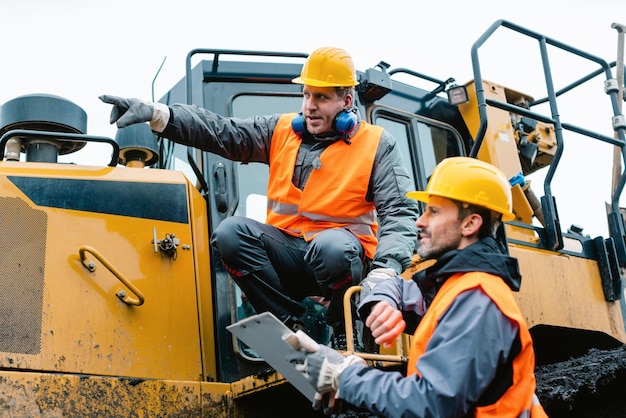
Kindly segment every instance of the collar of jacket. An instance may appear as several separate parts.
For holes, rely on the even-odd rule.
[[[521,276],[517,259],[513,257],[508,256],[495,239],[487,237],[461,250],[454,250],[445,254],[430,267],[414,274],[412,278],[418,285],[428,306],[445,281],[455,273],[482,272],[497,275],[514,291],[519,291],[521,283]]]

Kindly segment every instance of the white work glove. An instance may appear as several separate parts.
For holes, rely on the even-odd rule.
[[[150,102],[133,98],[125,98],[107,95],[98,96],[102,102],[113,105],[110,116],[110,123],[116,123],[118,128],[123,128],[130,125],[138,123],[149,122],[152,130],[158,132],[163,132],[167,125],[170,115],[169,107],[166,104]]]
[[[323,407],[325,415],[332,414],[339,404],[338,400],[339,396],[339,384],[341,373],[349,366],[355,364],[361,364],[366,365],[366,361],[357,356],[353,355],[345,357],[338,352],[327,346],[318,344],[316,348],[309,344],[304,343],[300,345],[300,350],[290,350],[287,358],[289,362],[295,365],[296,370],[302,373],[316,391],[315,397],[313,403],[313,407],[316,411]],[[318,349],[315,351],[308,351],[306,350]]]
[[[388,268],[377,268],[370,271],[368,275],[362,280],[360,284],[361,288],[360,295],[360,301],[364,300],[371,292],[374,287],[379,283],[383,281],[398,276],[394,269]]]

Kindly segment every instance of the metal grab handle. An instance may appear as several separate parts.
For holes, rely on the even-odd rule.
[[[355,352],[354,341],[354,335],[352,318],[351,299],[352,295],[362,290],[361,286],[353,286],[348,288],[343,298],[345,322],[347,352],[358,356],[366,360],[388,362],[407,363],[407,357],[400,355],[390,355]],[[404,344],[403,338],[397,343]]]
[[[134,296],[129,295],[125,290],[120,289],[115,293],[123,302],[129,305],[140,306],[144,303],[145,299],[141,291],[129,281],[107,260],[96,250],[93,247],[84,245],[79,248],[79,255],[84,266],[91,271],[95,271],[95,264],[86,258],[86,253],[89,252],[97,259],[121,282],[127,287]]]

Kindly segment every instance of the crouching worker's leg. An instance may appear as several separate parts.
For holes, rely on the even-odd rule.
[[[361,244],[357,237],[346,229],[331,229],[319,233],[311,242],[305,258],[312,270],[325,298],[329,300],[326,316],[327,322],[333,329],[330,341],[331,346],[338,350],[346,350],[346,344],[343,297],[348,288],[359,283],[362,277],[364,261],[364,252]],[[353,307],[353,321],[356,315]],[[354,336],[358,335],[356,326]]]
[[[211,242],[220,255],[224,266],[232,278],[246,295],[257,313],[269,311],[292,328],[297,326],[298,319],[305,313],[305,309],[299,302],[304,296],[320,293],[311,271],[303,260],[306,244],[302,239],[285,234],[275,227],[244,217],[230,217],[221,222],[214,232]],[[297,288],[293,285],[292,281],[299,281]]]

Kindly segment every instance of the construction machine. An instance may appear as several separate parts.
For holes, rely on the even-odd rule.
[[[33,93],[4,102],[0,111],[0,248],[7,249],[0,267],[0,416],[239,417],[319,416],[301,394],[255,352],[228,332],[227,327],[250,314],[250,307],[209,244],[211,233],[227,216],[239,215],[265,220],[267,165],[235,162],[157,137],[145,124],[119,129],[114,139],[86,134],[86,112],[63,97]],[[522,285],[517,297],[533,337],[537,359],[538,394],[549,416],[564,416],[586,407],[624,382],[626,321],[622,272],[626,264],[626,229],[619,201],[625,183],[626,123],[621,112],[623,78],[612,75],[617,64],[504,20],[495,22],[471,47],[473,80],[460,85],[452,78],[434,78],[408,68],[394,68],[383,61],[359,73],[356,103],[363,119],[386,128],[396,140],[416,191],[424,189],[434,167],[445,157],[463,155],[485,160],[499,167],[511,180],[516,219],[507,223],[501,237],[521,265]],[[194,49],[186,57],[185,76],[158,101],[167,104],[188,102],[233,117],[298,111],[302,102],[301,87],[290,81],[299,74],[307,54],[270,51]],[[581,168],[588,163],[587,155],[567,154],[568,147],[582,137],[588,150],[603,146],[615,149],[619,164],[614,187],[607,186],[606,200],[593,202],[606,213],[606,236],[589,237],[581,226],[591,221],[587,217],[564,229],[559,216],[560,202],[553,190],[559,180],[558,171],[567,157],[576,160]],[[538,47],[538,60],[524,60],[520,80],[527,81],[532,68],[538,69],[544,94],[536,97],[518,87],[484,77],[483,53],[494,37],[504,31]],[[600,78],[603,104],[585,103],[586,108],[607,108],[606,129],[588,129],[582,117],[568,118],[560,106],[565,98]],[[377,367],[403,369],[409,336],[403,336],[391,349],[361,354]],[[97,166],[67,162],[72,153],[95,142],[111,150],[108,165]],[[558,79],[550,53],[583,61],[590,70],[577,80]],[[308,297],[309,326],[322,343],[327,336],[319,303]],[[417,257],[403,276],[407,279],[424,264]],[[599,370],[596,375],[577,376],[571,361],[579,361],[577,370]],[[346,297],[355,297],[356,287]]]

